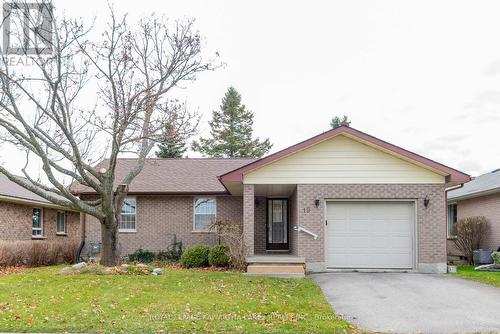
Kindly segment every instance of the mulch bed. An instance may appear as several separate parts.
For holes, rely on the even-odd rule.
[[[29,269],[27,268],[29,267],[21,266],[15,266],[1,267],[0,265],[0,276],[3,276],[8,275],[21,273]]]

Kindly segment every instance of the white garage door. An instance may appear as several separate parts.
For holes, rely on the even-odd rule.
[[[414,206],[413,202],[327,202],[326,251],[327,268],[384,268],[389,269],[412,268],[414,256]]]

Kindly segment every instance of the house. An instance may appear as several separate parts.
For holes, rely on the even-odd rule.
[[[72,241],[79,242],[81,238],[80,223],[80,214],[60,207],[33,193],[11,181],[4,175],[0,173],[0,240],[45,240]]]
[[[445,189],[469,181],[468,175],[344,125],[257,160],[239,159],[150,159],[142,172],[129,186],[129,196],[124,203],[119,228],[120,252],[125,255],[139,248],[154,250],[166,249],[174,239],[182,241],[185,246],[200,243],[212,244],[217,242],[215,235],[207,229],[214,220],[228,220],[242,225],[248,253],[247,262],[253,265],[265,265],[269,263],[305,263],[308,271],[342,268],[401,269],[425,272],[446,272],[446,200]],[[100,225],[93,217],[86,217],[86,241],[93,242],[100,240]],[[117,167],[118,181],[134,161],[121,158]],[[83,187],[75,190],[82,196],[92,196],[93,192]]]
[[[447,244],[449,256],[461,256],[461,254],[456,248],[453,242],[453,226],[458,220],[469,217],[476,216],[484,216],[490,221],[490,230],[481,248],[495,250],[500,249],[500,168],[491,172],[481,175],[457,189],[448,192],[448,239]]]

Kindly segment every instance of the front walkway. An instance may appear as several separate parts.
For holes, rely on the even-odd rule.
[[[336,311],[338,315],[351,322],[369,330],[376,331],[404,333],[440,333],[473,332],[500,332],[500,288],[494,287],[448,275],[413,274],[401,273],[324,273],[309,276],[318,283],[329,301]]]

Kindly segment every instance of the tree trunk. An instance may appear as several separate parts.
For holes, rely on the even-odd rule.
[[[120,261],[120,257],[118,251],[118,238],[117,229],[118,223],[114,217],[111,222],[108,220],[101,221],[101,229],[102,251],[102,255],[100,263],[105,266],[114,266],[118,265]]]

